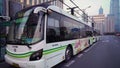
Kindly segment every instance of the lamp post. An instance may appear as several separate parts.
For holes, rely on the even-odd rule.
[[[86,9],[91,8],[91,6],[86,7],[85,9],[81,9],[85,12]]]
[[[85,10],[91,7],[91,6],[86,7],[88,8],[83,9],[83,10],[78,7],[73,0],[69,0],[80,10],[83,14],[82,15],[83,20],[87,22],[88,22],[88,18],[90,18],[85,12]]]
[[[88,22],[88,16],[85,12],[85,10],[91,7],[92,6],[89,6],[84,9],[82,9],[83,13],[82,16],[84,21]]]

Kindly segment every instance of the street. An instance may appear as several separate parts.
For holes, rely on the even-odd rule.
[[[90,47],[85,50],[72,58],[69,62],[65,63],[67,62],[63,62],[53,67],[54,68],[120,68],[120,38],[115,36],[103,36],[100,41],[99,41],[95,43]],[[0,68],[13,68],[13,67],[9,65],[4,62],[2,63],[0,63]]]
[[[120,38],[113,36],[105,36],[101,38],[101,40],[92,45],[92,46],[81,53],[77,55],[67,63],[64,62],[58,65],[57,65],[54,67],[52,68],[120,68]]]

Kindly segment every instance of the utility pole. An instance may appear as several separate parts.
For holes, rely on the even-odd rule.
[[[83,13],[82,16],[83,20],[87,22],[88,22],[88,19],[89,17],[85,12],[86,9],[92,7],[90,6],[86,7],[88,8],[83,9],[83,10],[78,7],[74,2],[75,1],[70,0],[79,10]]]
[[[84,21],[87,22],[88,22],[88,18],[89,18],[88,14],[85,13],[86,9],[90,8],[92,6],[89,6],[84,9],[83,10],[82,8],[83,12],[82,16]]]

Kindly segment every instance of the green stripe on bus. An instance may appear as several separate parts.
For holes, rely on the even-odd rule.
[[[21,54],[16,54],[12,53],[7,50],[6,49],[7,54],[13,57],[19,58],[23,58],[28,57],[33,53],[35,52],[33,51]],[[63,47],[52,48],[54,49],[45,50],[43,51],[43,55],[47,55],[58,51],[61,50],[65,49],[67,47],[65,46],[61,46]]]
[[[61,46],[63,47],[59,47],[48,50],[43,51],[43,55],[46,55],[51,53],[56,52],[60,50],[62,50],[66,48],[66,46]]]
[[[6,51],[8,52],[15,55],[25,55],[31,53],[35,52],[33,51],[29,52],[20,54],[16,54],[12,53],[7,50]]]
[[[16,54],[12,53],[7,50],[7,54],[13,57],[20,58],[24,58],[30,56],[33,52],[33,51],[21,54]]]

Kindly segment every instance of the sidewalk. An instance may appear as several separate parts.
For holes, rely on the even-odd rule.
[[[11,66],[5,62],[0,62],[0,68],[15,68]]]

